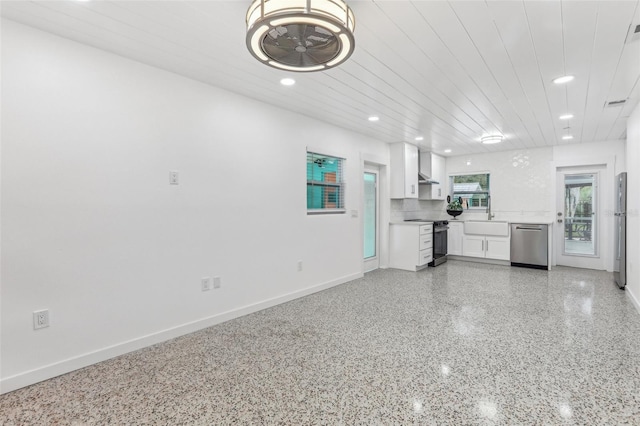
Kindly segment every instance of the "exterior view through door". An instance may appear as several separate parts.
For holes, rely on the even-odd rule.
[[[557,264],[567,266],[595,269],[604,269],[603,261],[599,251],[599,197],[599,172],[595,170],[584,171],[580,170],[560,170],[557,175],[558,189],[558,201],[556,238],[557,256]]]
[[[364,228],[363,232],[364,248],[364,273],[379,268],[378,245],[378,172],[368,167],[364,173],[364,199],[363,220]]]

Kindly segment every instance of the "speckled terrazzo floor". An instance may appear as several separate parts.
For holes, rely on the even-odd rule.
[[[611,273],[565,268],[543,271],[452,261],[438,267],[415,273],[392,270],[378,270],[350,283],[77,371],[0,397],[0,420],[3,425],[90,424],[217,425],[230,424],[385,424],[452,425],[475,424],[640,424],[640,316],[623,292],[614,287]]]

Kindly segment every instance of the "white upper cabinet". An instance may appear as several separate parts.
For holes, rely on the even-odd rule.
[[[418,150],[417,146],[405,143],[395,143],[390,145],[390,198],[394,199],[413,198],[418,198]]]
[[[425,200],[442,200],[446,199],[446,185],[445,158],[431,152],[420,152],[420,172],[425,175],[438,182],[438,183],[427,184],[423,183],[419,185],[419,198]]]

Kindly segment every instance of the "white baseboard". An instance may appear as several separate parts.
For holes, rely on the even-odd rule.
[[[626,291],[627,295],[638,312],[640,315],[640,302],[636,296],[630,291],[629,290],[629,286],[626,286]]]
[[[483,258],[473,257],[458,255],[447,255],[448,259],[453,260],[458,260],[470,262],[490,264],[500,265],[507,266],[511,266],[510,261],[494,259],[489,259]]]
[[[5,378],[0,381],[0,394],[9,392],[27,386],[118,356],[156,344],[249,314],[333,287],[364,276],[364,273],[355,273],[328,282],[276,297],[184,324],[94,351]]]

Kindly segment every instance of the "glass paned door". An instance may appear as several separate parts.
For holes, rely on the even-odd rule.
[[[577,256],[597,256],[597,224],[595,212],[597,211],[597,174],[587,173],[583,174],[564,174],[564,241],[563,254]]]
[[[607,248],[607,240],[610,236],[608,219],[603,216],[603,198],[600,191],[602,180],[607,188],[610,177],[610,170],[608,165],[604,164],[580,165],[575,164],[556,168],[556,218],[553,234],[555,244],[554,257],[557,266],[565,266],[601,270],[605,269],[606,253],[602,253],[602,240]]]
[[[364,175],[364,212],[363,216],[364,228],[364,258],[367,259],[376,257],[377,253],[377,173],[365,172]]]

